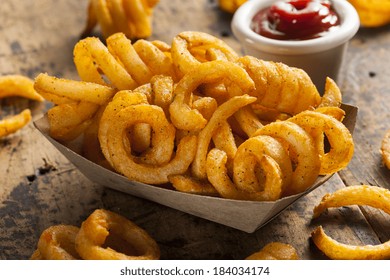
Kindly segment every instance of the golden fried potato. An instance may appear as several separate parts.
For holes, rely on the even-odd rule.
[[[83,222],[75,239],[77,251],[83,259],[96,260],[155,260],[160,258],[160,251],[158,245],[147,232],[123,216],[107,210],[101,209],[97,209]]]
[[[153,8],[160,0],[150,0],[146,1],[142,0],[90,0],[88,8],[88,16],[86,25],[81,37],[84,37],[91,33],[97,24],[100,26],[102,34],[106,38],[117,32],[123,32],[129,39],[141,38],[145,38],[150,36],[152,32],[152,20]]]
[[[382,160],[385,166],[389,169],[390,169],[390,130],[388,130],[385,134],[382,140],[381,148]]]
[[[343,188],[324,196],[321,201],[314,209],[313,214],[313,218],[317,217],[328,208],[335,207],[340,207],[352,205],[367,205],[384,211],[385,213],[390,214],[390,191],[384,188],[366,185],[357,185]],[[312,240],[321,251],[331,259],[355,260],[390,259],[390,240],[384,243],[376,245],[350,245],[341,243],[333,239],[326,234],[321,226],[318,226],[312,233]]]
[[[289,244],[278,242],[271,242],[265,246],[259,251],[252,254],[245,259],[248,260],[298,260],[299,258],[298,254],[295,248]]]
[[[0,120],[0,138],[11,134],[17,131],[28,124],[30,122],[31,118],[31,112],[29,109],[25,109],[20,113],[16,115]]]

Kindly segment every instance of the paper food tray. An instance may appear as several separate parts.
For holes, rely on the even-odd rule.
[[[49,123],[46,115],[33,123],[35,127],[71,162],[88,178],[95,183],[132,195],[152,201],[208,220],[250,233],[255,231],[266,224],[299,198],[305,195],[321,185],[333,175],[324,176],[320,176],[312,187],[305,192],[296,195],[283,198],[273,202],[242,201],[213,197],[190,194],[132,181],[121,175],[98,165],[88,160],[77,153],[77,147],[67,147],[55,140],[49,136]],[[346,112],[346,116],[343,122],[350,131],[353,132],[356,120],[357,112],[357,108],[352,106],[343,104],[342,107]]]

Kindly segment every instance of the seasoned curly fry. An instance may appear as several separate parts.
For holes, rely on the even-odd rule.
[[[131,179],[146,183],[156,184],[160,184],[168,182],[168,175],[183,174],[187,170],[194,157],[196,146],[196,136],[190,136],[182,139],[178,146],[175,157],[171,159],[174,146],[175,128],[168,122],[162,109],[156,105],[128,103],[127,99],[120,99],[121,95],[117,95],[113,100],[106,108],[100,121],[99,134],[99,139],[103,153],[112,166],[118,171]],[[150,124],[154,132],[151,141],[151,148],[140,156],[135,156],[131,154],[131,144],[125,144],[122,138],[123,132],[132,126],[139,123],[146,123]]]
[[[253,88],[254,86],[253,82],[245,71],[237,65],[233,63],[225,61],[213,61],[200,64],[181,79],[174,90],[174,99],[169,108],[172,122],[177,128],[185,130],[200,130],[206,125],[207,121],[199,112],[191,107],[191,101],[193,92],[201,83],[213,83],[221,81],[224,79],[236,84],[241,88],[243,92],[247,91]]]
[[[148,184],[171,184],[180,191],[206,195],[216,195],[233,199],[267,201],[306,191],[317,179],[320,171],[326,174],[338,171],[348,163],[353,151],[352,138],[340,121],[344,118],[345,112],[339,108],[341,101],[341,93],[335,82],[328,78],[323,98],[319,93],[307,74],[302,70],[279,63],[263,61],[250,56],[240,57],[220,39],[200,32],[182,32],[172,41],[172,47],[160,41],[137,40],[133,45],[124,33],[116,33],[107,38],[107,47],[95,37],[85,38],[77,43],[74,50],[76,67],[82,81],[71,81],[42,74],[36,78],[35,88],[56,105],[48,111],[50,126],[50,135],[57,140],[69,141],[83,134],[84,156],[133,180]],[[331,151],[326,154],[324,148],[325,133],[331,145]],[[331,129],[338,131],[338,141],[333,141],[335,132]]]
[[[317,151],[320,156],[321,166],[320,175],[331,174],[340,170],[347,166],[353,156],[354,150],[354,145],[351,133],[349,131],[340,121],[330,116],[314,111],[305,111],[287,120],[297,124],[304,129],[313,137]],[[325,153],[324,143],[324,136],[325,134],[330,145],[330,151]]]
[[[291,161],[294,166],[294,170],[292,175],[290,184],[284,191],[284,195],[296,194],[302,192],[312,185],[318,177],[321,164],[319,156],[314,145],[314,141],[306,131],[298,125],[288,121],[280,121],[271,123],[258,130],[253,136],[262,135],[267,135],[273,137],[278,140],[287,148]]]
[[[207,178],[222,197],[230,199],[260,201],[277,200],[280,196],[282,192],[282,176],[280,168],[274,159],[266,155],[262,157],[259,163],[262,167],[266,175],[266,179],[264,183],[264,189],[260,191],[243,191],[237,188],[230,178],[226,167],[227,157],[225,152],[214,147],[208,154],[206,164]]]
[[[387,0],[348,0],[356,9],[359,16],[361,25],[367,27],[378,27],[383,26],[390,23],[390,2]]]
[[[211,60],[221,60],[234,61],[238,59],[238,54],[229,46],[223,41],[209,34],[200,32],[192,32],[182,32],[175,36],[172,43],[172,57],[176,70],[180,77],[192,70],[192,68],[204,62]]]
[[[335,207],[339,207],[351,205],[366,205],[378,208],[390,214],[390,191],[386,189],[375,186],[363,185],[359,185],[355,186],[349,186],[345,188],[337,190],[336,192],[324,196],[319,204],[314,208],[313,213],[313,218],[316,218],[328,208]]]
[[[150,36],[152,32],[152,19],[153,9],[160,0],[90,0],[88,8],[88,17],[86,25],[82,35],[84,37],[91,33],[95,26],[99,23],[103,36],[106,38],[117,32],[123,32],[129,39],[141,38],[145,38]]]
[[[0,98],[15,97],[21,97],[41,102],[45,100],[34,88],[34,81],[27,77],[20,75],[6,75],[0,77]],[[17,131],[25,126],[30,122],[32,117],[30,109],[26,109],[16,115],[7,117],[1,120],[0,121],[0,138],[7,136]]]
[[[320,104],[321,98],[315,86],[310,79],[306,72],[300,69],[288,66],[284,64],[265,61],[249,56],[239,57],[237,63],[243,67],[255,83],[255,90],[248,94],[258,97],[256,103],[268,108],[273,108],[282,113],[287,113],[293,115],[305,110],[316,107]]]
[[[0,98],[4,98],[14,96],[18,96],[37,101],[44,101],[44,98],[34,90],[34,81],[27,77],[20,75],[6,75],[0,77]]]
[[[366,185],[357,185],[355,186],[350,186],[338,190],[333,193],[327,194],[323,197],[320,203],[313,209],[313,218],[317,217],[327,209],[334,207],[340,207],[354,205],[367,205],[384,211],[385,213],[390,214],[390,191],[384,188]],[[338,242],[327,235],[320,225],[312,233],[312,238],[317,247],[327,255],[330,259],[354,259],[359,260],[366,259],[390,259],[390,241],[377,245],[349,245]]]
[[[340,107],[340,106],[342,102],[342,95],[340,90],[335,82],[331,78],[327,77],[326,80],[325,84],[325,88],[323,96],[321,97],[321,101],[318,107]]]
[[[218,0],[219,7],[223,10],[229,13],[231,13],[233,14],[241,5],[247,1],[248,0]]]
[[[44,260],[73,260],[80,259],[80,257],[76,250],[75,245],[75,241],[79,228],[75,226],[67,225],[56,225],[48,228],[43,231],[39,239],[38,244],[38,248],[36,252],[32,255],[31,259],[36,259],[40,258]]]
[[[25,109],[20,113],[16,115],[0,120],[0,138],[11,134],[17,131],[22,128],[30,122],[31,118],[31,112],[29,109]]]
[[[271,242],[266,245],[259,251],[252,254],[245,259],[248,260],[298,260],[299,258],[298,254],[295,248],[289,244],[278,242]]]
[[[382,160],[385,166],[389,169],[390,169],[390,130],[388,130],[385,134],[382,140],[381,148]]]
[[[83,259],[96,260],[155,260],[160,258],[160,251],[158,245],[147,232],[123,216],[107,210],[101,209],[97,209],[83,222],[76,237],[76,250]]]

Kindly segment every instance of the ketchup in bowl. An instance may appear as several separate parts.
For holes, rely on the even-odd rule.
[[[332,7],[331,2],[326,0],[290,0],[286,1],[281,1],[277,2],[265,9],[263,9],[256,13],[251,22],[251,28],[257,33],[267,38],[282,40],[305,40],[317,38],[323,36],[327,33],[336,29],[340,26],[340,21],[339,17]]]

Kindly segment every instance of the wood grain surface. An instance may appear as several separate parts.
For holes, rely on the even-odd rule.
[[[379,150],[381,140],[386,130],[390,128],[390,25],[375,29],[360,29],[357,35],[351,40],[342,69],[339,85],[343,93],[343,102],[359,107],[359,113],[354,133],[355,153],[349,166],[320,187],[295,203],[262,228],[250,234],[221,225],[95,184],[86,178],[35,129],[32,123],[17,133],[0,140],[0,260],[29,259],[36,247],[39,236],[44,229],[54,224],[66,224],[79,225],[95,208],[104,208],[120,213],[148,231],[161,247],[161,259],[243,259],[269,242],[278,241],[289,243],[296,248],[301,259],[327,259],[310,241],[310,232],[321,223],[330,235],[339,241],[354,244],[377,244],[390,240],[390,216],[380,211],[369,207],[344,207],[331,210],[312,221],[312,210],[324,194],[349,185],[368,184],[390,188],[390,171],[383,166]],[[53,76],[78,79],[73,60],[72,50],[84,27],[88,2],[77,0],[29,0],[21,1],[3,0],[0,6],[0,75],[19,74],[33,78],[40,73],[46,72]],[[219,10],[215,1],[209,0],[186,1],[180,0],[161,0],[155,9],[152,40],[157,39],[170,43],[173,37],[180,32],[190,30],[207,32],[224,40],[237,52],[242,53],[240,46],[232,34],[230,27],[231,16]],[[17,113],[28,107],[32,109],[34,120],[39,119],[51,104],[34,102],[19,98],[0,99],[0,118]],[[93,35],[100,36],[98,28]]]

